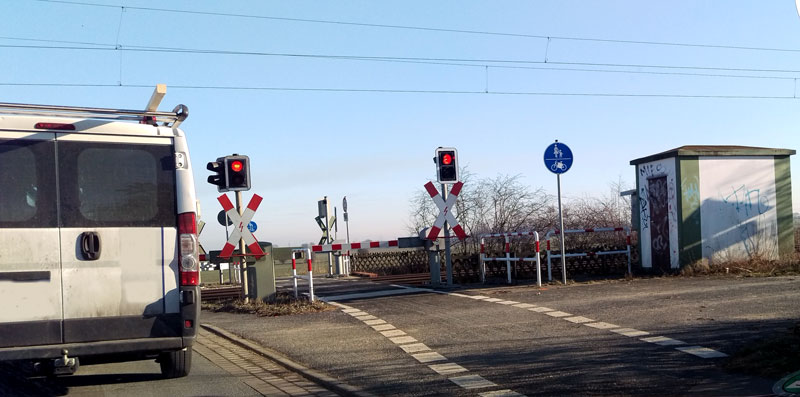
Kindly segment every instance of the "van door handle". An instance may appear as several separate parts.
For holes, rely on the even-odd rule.
[[[83,260],[95,260],[99,259],[101,251],[101,247],[99,235],[95,232],[83,232],[80,239],[81,249],[83,256]]]

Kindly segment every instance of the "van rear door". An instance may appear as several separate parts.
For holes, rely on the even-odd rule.
[[[67,134],[57,134],[57,144],[61,227],[60,231],[64,314],[63,333],[65,343],[156,337],[180,337],[182,330],[177,283],[177,230],[175,161],[172,138]]]
[[[28,133],[2,131],[0,135],[0,300],[0,348],[62,343],[62,304],[58,230],[54,133]]]

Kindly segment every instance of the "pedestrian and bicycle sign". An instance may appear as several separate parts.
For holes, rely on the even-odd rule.
[[[233,253],[236,244],[240,238],[244,240],[250,252],[259,258],[265,255],[258,242],[249,227],[251,221],[263,198],[255,193],[241,216],[235,209],[227,195],[222,195],[217,198],[229,218],[233,223],[234,228],[221,252],[219,256],[225,258],[229,258]]]
[[[566,145],[557,141],[556,142],[548,146],[544,153],[544,162],[547,169],[556,174],[561,174],[567,172],[571,167],[573,160],[573,156],[570,148]]]

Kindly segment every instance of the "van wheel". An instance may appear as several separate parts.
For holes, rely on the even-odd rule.
[[[186,349],[182,350],[166,352],[161,353],[157,361],[160,363],[161,371],[162,375],[166,378],[177,378],[187,376],[190,372],[192,360],[192,347],[187,347]]]

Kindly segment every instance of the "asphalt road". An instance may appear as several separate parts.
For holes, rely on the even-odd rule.
[[[552,286],[541,289],[529,286],[458,289],[437,293],[409,290],[414,293],[388,296],[355,295],[378,290],[401,290],[392,287],[352,281],[323,281],[314,284],[319,295],[332,297],[346,309],[307,315],[272,318],[204,312],[202,321],[220,326],[377,395],[470,395],[501,390],[528,395],[768,395],[775,380],[725,372],[721,367],[725,354],[732,354],[756,339],[788,328],[800,319],[800,277],[754,278],[717,277],[713,278],[662,278]]]

